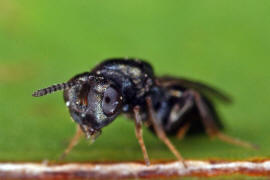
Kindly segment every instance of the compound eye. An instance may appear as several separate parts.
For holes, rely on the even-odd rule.
[[[118,107],[118,106],[120,103],[120,95],[114,88],[110,87],[109,87],[105,90],[102,102],[102,109],[105,115],[109,116],[113,115],[116,111]]]

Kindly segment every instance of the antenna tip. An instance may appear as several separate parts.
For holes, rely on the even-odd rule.
[[[39,97],[45,95],[44,91],[42,90],[38,90],[36,91],[31,95],[34,97]]]

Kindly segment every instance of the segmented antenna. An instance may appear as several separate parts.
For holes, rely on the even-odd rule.
[[[72,82],[63,83],[50,86],[46,88],[35,91],[32,95],[32,96],[37,97],[43,96],[49,94],[60,90],[64,90],[70,88],[75,85],[76,85],[76,83],[71,81]]]

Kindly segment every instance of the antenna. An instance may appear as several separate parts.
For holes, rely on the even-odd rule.
[[[32,96],[37,97],[43,96],[49,94],[53,93],[57,91],[64,90],[72,87],[76,85],[76,83],[72,81],[64,83],[62,83],[53,85],[46,88],[35,91],[32,95]]]

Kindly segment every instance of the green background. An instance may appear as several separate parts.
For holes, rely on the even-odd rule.
[[[63,82],[80,72],[88,71],[103,60],[112,57],[136,57],[148,60],[153,66],[157,75],[167,74],[186,77],[209,83],[231,94],[235,103],[229,107],[218,103],[218,110],[223,118],[227,134],[258,144],[261,148],[257,151],[240,148],[215,140],[211,140],[205,135],[188,137],[181,141],[171,139],[186,159],[242,159],[264,157],[269,157],[270,153],[269,130],[270,82],[269,63],[270,49],[270,1],[236,0],[219,1],[203,0],[178,1],[144,0],[133,1],[119,0],[110,1],[106,0],[67,0],[26,0],[22,1],[12,0],[0,0],[0,161],[27,161],[56,160],[64,150],[75,131],[75,125],[71,120],[62,98],[62,93],[58,93],[37,99],[30,96],[34,90],[56,83]],[[124,117],[120,117],[102,131],[103,133],[92,146],[86,140],[82,140],[70,154],[65,161],[121,161],[142,160],[141,151],[134,134],[134,124]],[[175,159],[162,143],[146,129],[144,131],[145,141],[151,160]]]

